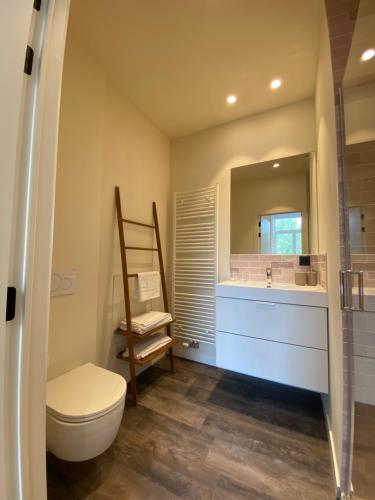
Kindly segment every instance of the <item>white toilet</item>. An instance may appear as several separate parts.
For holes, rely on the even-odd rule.
[[[61,459],[74,462],[88,460],[104,452],[113,442],[117,434],[122,419],[127,387],[126,380],[120,375],[96,366],[91,363],[87,363],[47,382],[47,416],[46,421],[47,449],[56,456]]]

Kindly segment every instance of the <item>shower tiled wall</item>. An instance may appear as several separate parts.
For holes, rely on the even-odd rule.
[[[375,288],[375,254],[357,254],[352,256],[352,267],[353,271],[363,271],[364,281],[364,288]]]
[[[353,345],[354,357],[354,367],[355,371],[354,384],[355,399],[359,402],[368,404],[375,405],[375,314],[372,312],[353,313],[353,325],[354,329],[353,333],[354,341]]]
[[[307,267],[299,267],[299,255],[274,255],[244,254],[232,254],[230,263],[231,275],[236,276],[240,279],[245,279],[251,281],[265,281],[266,277],[266,267],[272,267],[272,278],[274,282],[283,283],[295,283],[295,271],[306,271]],[[318,255],[311,255],[311,267],[318,272],[318,282],[321,286],[326,287],[326,257],[323,253]]]

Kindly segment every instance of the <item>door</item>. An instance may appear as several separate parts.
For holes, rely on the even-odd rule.
[[[24,72],[25,54],[30,35],[32,22],[37,13],[33,8],[32,2],[25,0],[15,0],[11,2],[3,2],[1,9],[1,27],[0,31],[1,43],[1,67],[8,70],[2,71],[0,96],[1,108],[0,130],[1,146],[0,219],[0,232],[1,236],[0,257],[0,377],[2,383],[0,389],[1,410],[0,421],[0,498],[20,498],[22,490],[20,481],[21,471],[19,456],[19,423],[17,407],[19,378],[13,368],[17,365],[17,346],[21,324],[19,312],[20,303],[19,299],[20,289],[19,282],[14,271],[15,235],[15,226],[19,170],[19,132],[24,112],[24,95],[29,83],[29,78]],[[17,313],[14,319],[10,320],[13,316],[13,311],[9,311],[8,322],[6,318],[7,296],[8,286],[14,286],[17,291]]]
[[[55,4],[54,0],[13,0],[1,2],[0,50],[2,70],[0,100],[1,181],[0,188],[0,398],[0,498],[16,500],[25,498],[43,500],[46,496],[45,471],[45,405],[46,351],[47,336],[54,186],[58,115],[61,78],[69,1],[63,0]],[[12,287],[16,294],[15,308],[11,306],[7,287]]]
[[[342,308],[350,310],[352,331],[348,338],[347,354],[350,359],[347,390],[350,395],[350,407],[343,425],[350,425],[349,439],[344,444],[346,456],[344,463],[348,466],[342,470],[348,476],[343,478],[346,485],[352,484],[354,491],[354,498],[369,499],[375,498],[375,295],[375,2],[371,0],[360,0],[351,47],[343,81],[343,106],[345,126],[345,135],[344,156],[345,162],[346,208],[349,222],[344,238],[349,241],[351,268],[342,274]]]

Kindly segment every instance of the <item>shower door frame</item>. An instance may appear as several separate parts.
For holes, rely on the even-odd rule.
[[[335,111],[337,146],[337,159],[339,204],[340,258],[341,303],[343,350],[343,405],[342,428],[342,450],[340,474],[340,485],[339,498],[346,500],[351,498],[353,490],[351,481],[352,471],[354,423],[354,379],[353,330],[353,313],[351,304],[346,304],[345,296],[349,295],[351,299],[351,287],[349,290],[347,278],[351,275],[351,261],[347,175],[345,159],[345,129],[343,95],[343,81],[352,41],[360,0],[350,0],[344,3],[340,0],[325,0],[325,6],[329,33],[334,86]],[[346,43],[337,40],[345,35]],[[340,51],[336,50],[340,45]]]

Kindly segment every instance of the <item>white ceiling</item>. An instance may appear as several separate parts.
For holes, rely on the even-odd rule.
[[[361,0],[359,7],[357,18],[347,65],[344,78],[344,86],[347,87],[375,82],[375,58],[365,62],[361,61],[361,55],[366,49],[375,48],[375,0]]]
[[[111,79],[140,110],[170,137],[174,138],[309,97],[314,95],[322,0],[72,0],[70,30],[84,42],[105,68]],[[281,78],[285,83],[278,91],[270,91],[269,84],[273,78]],[[233,93],[238,96],[238,103],[231,107],[226,104],[226,96]]]
[[[241,183],[260,178],[272,177],[290,175],[303,172],[309,172],[310,164],[310,154],[304,154],[276,159],[269,161],[239,167],[231,169],[231,181],[235,183]],[[279,168],[273,168],[274,163],[279,163]]]

